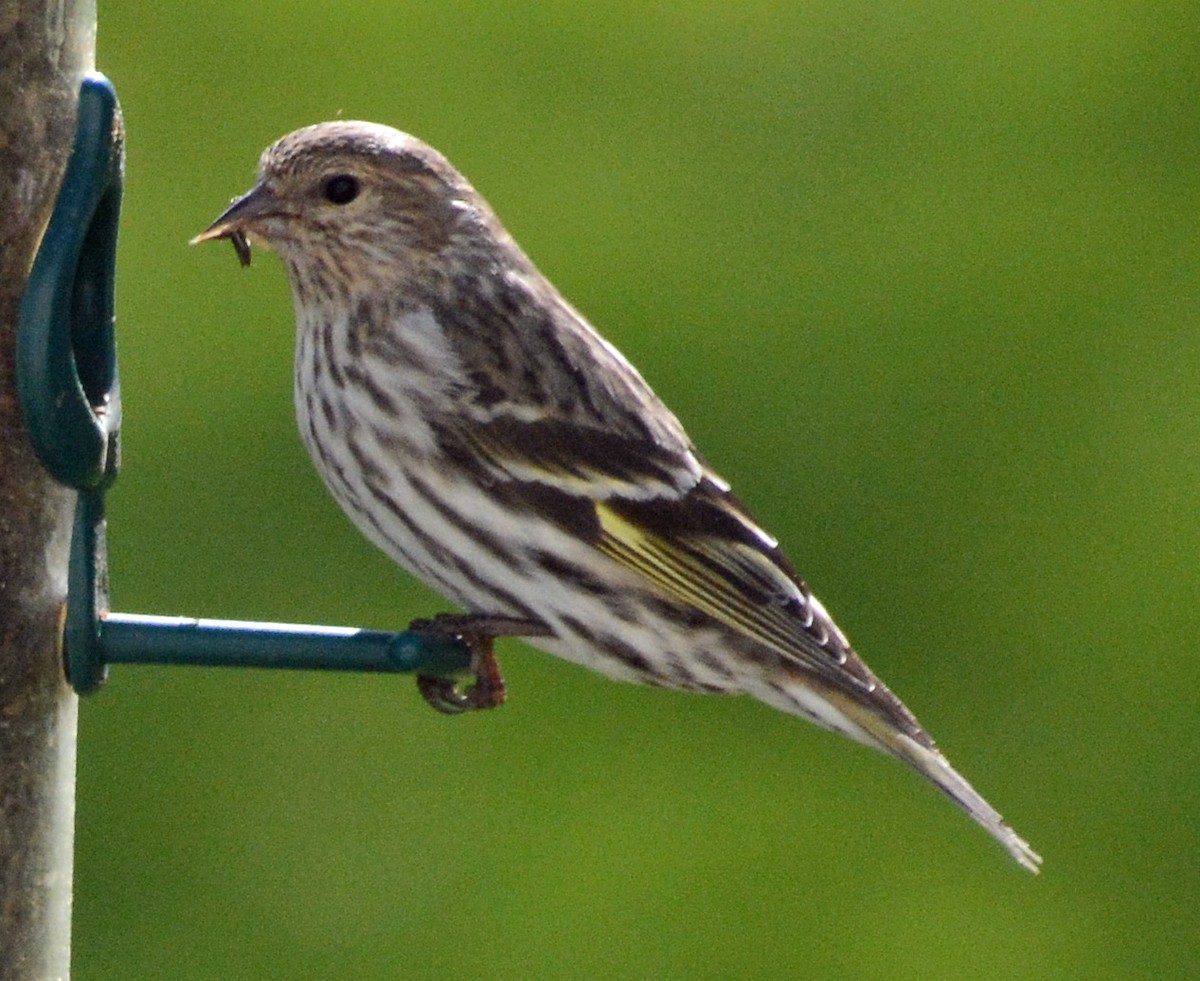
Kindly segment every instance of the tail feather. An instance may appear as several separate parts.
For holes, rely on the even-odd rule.
[[[802,716],[822,727],[838,732],[899,759],[932,783],[998,841],[1018,864],[1034,874],[1039,873],[1042,859],[1030,846],[945,758],[908,710],[881,683],[866,699],[831,689],[818,690],[809,684],[793,682],[789,684],[747,685],[747,691],[764,702],[788,712]]]
[[[997,840],[1022,867],[1035,874],[1039,873],[1042,859],[1031,847],[973,787],[970,783],[953,768],[945,757],[935,749],[927,748],[904,734],[894,734],[892,742],[886,749],[930,781],[950,799]]]

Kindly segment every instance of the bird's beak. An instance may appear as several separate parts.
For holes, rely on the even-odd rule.
[[[237,199],[204,231],[189,241],[193,245],[213,240],[230,239],[243,266],[250,266],[251,253],[248,235],[258,232],[261,220],[277,213],[277,203],[273,194],[259,183],[243,196]],[[257,237],[261,244],[262,237],[260,233]]]

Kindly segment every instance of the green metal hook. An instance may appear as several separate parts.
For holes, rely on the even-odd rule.
[[[120,400],[115,347],[113,297],[116,240],[123,181],[123,124],[113,87],[101,74],[87,75],[80,92],[76,138],[59,195],[30,273],[20,309],[17,336],[16,385],[28,431],[37,454],[50,473],[63,484],[81,490],[95,490],[115,478],[119,464]]]
[[[104,497],[119,468],[120,403],[114,328],[115,253],[123,178],[123,124],[115,92],[105,76],[93,74],[84,78],[79,101],[76,139],[52,216],[43,236],[20,308],[17,339],[17,389],[31,441],[47,471],[64,485],[79,490],[71,547],[64,645],[68,680],[79,695],[95,691],[105,680],[109,662],[389,672],[453,675],[470,667],[470,651],[462,641],[411,631],[395,633],[344,628],[156,617],[109,612]]]

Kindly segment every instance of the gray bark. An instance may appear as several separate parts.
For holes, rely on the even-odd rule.
[[[54,483],[38,463],[26,435],[14,385],[14,348],[17,313],[31,261],[52,208],[72,143],[79,86],[84,72],[94,67],[95,0],[0,0],[0,977],[8,981],[42,981],[69,975],[76,716],[77,699],[64,682],[59,641],[66,589],[67,554],[74,494]]]

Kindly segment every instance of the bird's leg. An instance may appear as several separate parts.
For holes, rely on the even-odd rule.
[[[454,679],[435,675],[417,675],[418,690],[427,703],[436,710],[448,714],[459,714],[469,711],[496,707],[505,700],[506,692],[504,681],[493,651],[495,639],[502,636],[547,636],[549,629],[540,622],[500,615],[478,614],[439,614],[433,618],[414,620],[408,630],[460,641],[466,645],[470,653],[470,670],[475,682],[461,692]]]

